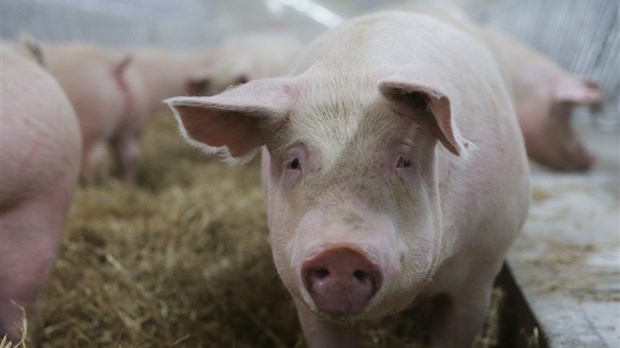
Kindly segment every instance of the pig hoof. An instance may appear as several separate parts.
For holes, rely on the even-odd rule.
[[[349,315],[361,312],[382,285],[382,275],[380,269],[365,256],[350,248],[341,247],[324,251],[305,261],[302,267],[302,277],[305,287],[319,310],[332,314],[341,315]]]

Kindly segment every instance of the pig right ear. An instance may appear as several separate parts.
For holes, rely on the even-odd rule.
[[[565,76],[558,79],[553,86],[552,94],[555,101],[558,102],[564,102],[579,105],[588,105],[600,103],[602,100],[602,96],[597,83],[590,81],[585,81],[573,76]]]
[[[274,131],[289,112],[291,103],[291,96],[289,92],[289,79],[285,78],[256,80],[236,88],[230,89],[221,94],[208,97],[177,97],[168,99],[164,101],[173,111],[179,125],[181,132],[188,142],[200,148],[207,153],[211,154],[216,153],[231,161],[245,161],[251,159],[259,149],[263,145],[273,136]]]

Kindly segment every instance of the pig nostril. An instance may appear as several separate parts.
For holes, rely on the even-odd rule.
[[[365,272],[358,270],[354,272],[353,275],[358,281],[363,282],[367,279],[367,275]]]
[[[319,280],[324,279],[330,275],[330,273],[326,268],[322,268],[310,272],[311,279],[312,278],[314,278]]]

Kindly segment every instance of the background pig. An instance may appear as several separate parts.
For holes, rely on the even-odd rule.
[[[221,92],[230,86],[261,78],[276,77],[288,74],[302,50],[302,43],[292,36],[281,34],[251,34],[233,37],[223,42],[215,50],[212,64],[199,71],[195,71],[188,84],[188,91],[190,95],[209,95]]]
[[[36,301],[54,259],[66,214],[78,179],[81,147],[79,126],[72,106],[60,87],[54,79],[34,62],[26,59],[4,44],[2,48],[1,82],[2,88],[0,170],[0,336],[8,335],[9,340],[16,340],[21,336],[12,327],[22,328],[22,312],[12,301],[25,308],[31,328],[36,322]]]
[[[162,106],[162,100],[177,95],[187,93],[188,83],[195,72],[203,70],[207,66],[212,63],[214,53],[209,49],[178,51],[172,51],[164,48],[156,47],[147,47],[132,51],[131,54],[134,58],[134,62],[142,81],[143,90],[142,88],[143,99],[146,100],[147,108],[149,113],[157,112]]]
[[[410,306],[415,299],[426,301],[433,310],[429,323],[432,347],[468,347],[482,323],[492,285],[507,250],[526,217],[529,201],[528,165],[522,139],[507,90],[491,53],[482,42],[453,26],[429,16],[395,12],[386,12],[356,18],[321,36],[312,43],[290,77],[256,80],[212,97],[179,97],[168,100],[188,141],[211,153],[218,153],[231,160],[247,160],[263,146],[263,174],[266,187],[270,238],[275,264],[284,284],[293,296],[306,339],[311,347],[357,347],[356,322],[377,319]]]
[[[83,144],[82,175],[85,182],[91,184],[100,181],[101,167],[104,162],[108,144],[111,146],[121,177],[126,181],[132,183],[136,181],[136,165],[139,155],[139,140],[146,118],[145,101],[141,99],[143,94],[135,92],[141,90],[141,82],[137,71],[132,64],[132,56],[108,51],[94,45],[83,43],[58,43],[44,46],[44,53],[47,70],[58,80],[73,105],[79,120]]]
[[[587,150],[572,128],[571,119],[574,106],[598,104],[603,100],[597,85],[592,82],[582,80],[566,72],[545,56],[524,44],[491,29],[485,29],[484,34],[488,42],[492,45],[503,68],[512,92],[515,109],[525,140],[528,155],[537,162],[555,170],[570,171],[590,170],[595,159]]]

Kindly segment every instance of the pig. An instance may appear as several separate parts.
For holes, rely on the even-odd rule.
[[[499,61],[505,72],[507,82],[511,90],[515,109],[524,138],[528,155],[536,162],[553,170],[562,171],[586,171],[592,169],[595,159],[574,131],[571,123],[573,110],[576,106],[587,105],[593,106],[602,102],[602,95],[596,82],[584,80],[570,74],[542,54],[515,39],[486,27],[483,32],[485,37],[496,53]]]
[[[22,324],[22,312],[19,306],[25,309],[30,327],[36,326],[37,318],[37,300],[56,255],[56,251],[60,242],[62,229],[79,176],[81,152],[81,139],[78,121],[73,108],[60,86],[47,72],[33,61],[27,59],[8,46],[3,45],[1,54],[2,60],[0,79],[2,88],[1,128],[0,169],[0,340],[6,335],[9,341],[18,342],[21,336]]]
[[[145,102],[141,97],[142,86],[138,71],[133,64],[131,55],[104,49],[92,44],[76,42],[43,45],[43,51],[47,69],[57,80],[73,104],[79,120],[83,143],[82,174],[83,181],[89,185],[101,182],[101,172],[108,145],[110,145],[122,179],[133,185],[137,179],[137,163],[140,151],[139,142],[146,120]]]
[[[508,92],[492,53],[480,39],[445,21],[423,14],[388,11],[353,18],[319,36],[308,46],[289,76],[255,80],[210,97],[177,97],[167,100],[186,140],[204,151],[234,162],[245,161],[261,150],[270,243],[277,272],[292,296],[309,347],[359,347],[358,325],[417,305],[430,308],[429,337],[432,347],[469,347],[482,324],[494,281],[507,251],[523,225],[529,206],[529,168],[523,141]]]
[[[189,84],[193,77],[196,71],[200,71],[212,64],[214,55],[213,49],[208,48],[180,51],[174,51],[160,47],[146,47],[128,51],[133,56],[135,65],[139,73],[143,88],[141,92],[146,103],[147,112],[150,114],[157,112],[163,107],[161,100],[177,95],[191,93]]]
[[[191,95],[212,95],[223,91],[231,85],[243,84],[253,79],[283,76],[289,73],[300,54],[303,47],[300,41],[293,36],[273,33],[263,33],[259,34],[249,34],[231,37],[215,48],[213,53],[212,64],[206,66],[201,70],[195,71],[188,82],[187,92]]]

